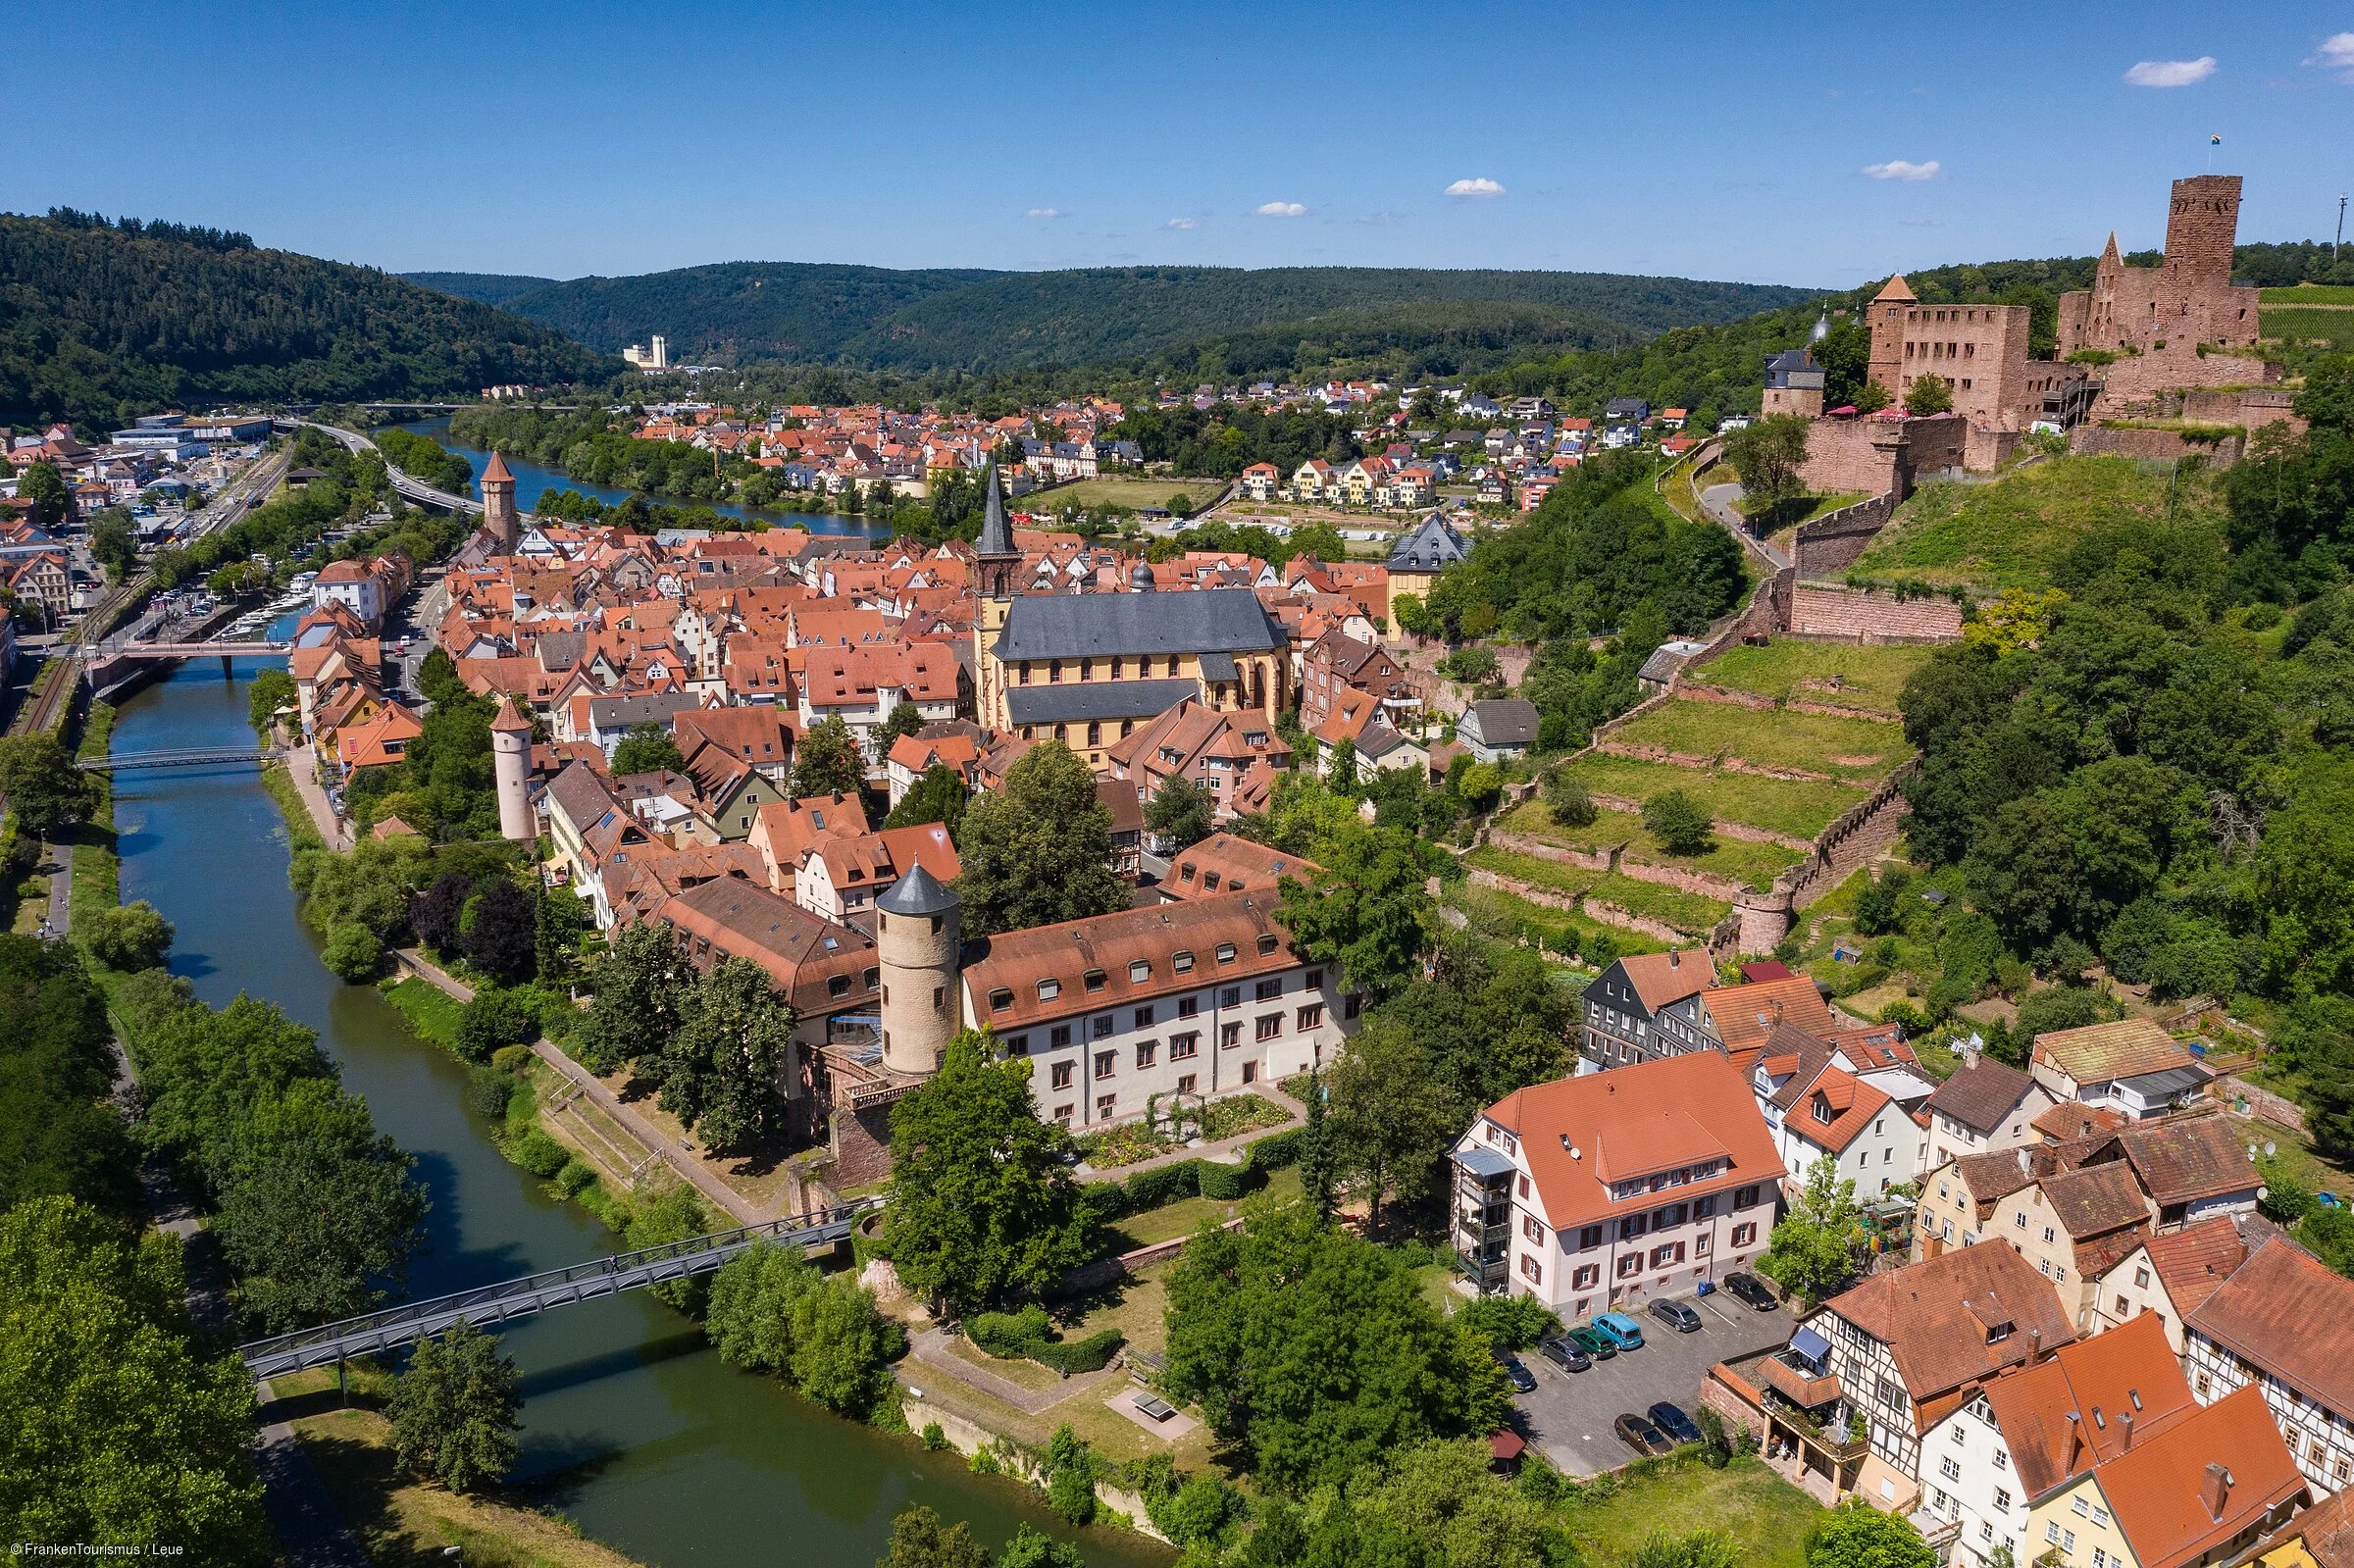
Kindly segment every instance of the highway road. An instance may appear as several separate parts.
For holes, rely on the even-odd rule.
[[[396,493],[414,504],[435,506],[463,514],[479,514],[483,509],[481,501],[438,490],[411,477],[385,459],[387,476]],[[281,418],[273,423],[285,428],[302,427],[321,430],[333,436],[353,452],[371,451],[383,455],[380,448],[367,435],[338,427],[311,421]]]

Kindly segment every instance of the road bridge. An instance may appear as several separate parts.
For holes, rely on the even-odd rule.
[[[469,515],[478,515],[484,510],[482,501],[439,490],[408,475],[385,458],[384,462],[388,480],[395,492],[412,503]],[[310,428],[333,436],[353,452],[375,452],[382,458],[382,452],[368,436],[342,428],[314,421],[281,417],[274,420],[274,425],[287,429]]]
[[[271,1378],[387,1350],[445,1333],[461,1320],[480,1327],[717,1270],[733,1257],[765,1240],[802,1245],[833,1244],[847,1239],[859,1220],[883,1207],[882,1197],[866,1197],[831,1208],[684,1239],[411,1303],[240,1345],[238,1353],[256,1379]]]

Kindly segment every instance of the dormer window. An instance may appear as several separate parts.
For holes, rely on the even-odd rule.
[[[1276,951],[1278,940],[1275,936],[1269,934],[1259,936],[1257,939],[1257,950],[1260,955],[1271,955]]]
[[[1195,965],[1195,958],[1190,950],[1180,950],[1173,955],[1172,966],[1175,973],[1181,974],[1190,973]]]
[[[1049,978],[1039,982],[1037,987],[1039,999],[1043,1002],[1054,1000],[1060,994],[1060,983],[1058,979]]]
[[[998,987],[991,991],[989,1000],[992,1012],[1001,1012],[1009,1009],[1013,1000],[1013,991],[1006,987]]]
[[[1148,960],[1134,960],[1129,966],[1129,978],[1132,983],[1143,983],[1150,980],[1152,968]]]
[[[1234,962],[1237,955],[1237,950],[1234,944],[1229,942],[1222,942],[1217,945],[1215,952],[1217,962],[1222,965]]]
[[[1083,981],[1086,991],[1092,993],[1101,990],[1106,983],[1105,973],[1099,969],[1091,969],[1083,974]]]
[[[1221,885],[1221,874],[1213,870],[1203,873],[1203,884],[1205,888],[1214,890]]]
[[[1818,1096],[1813,1102],[1814,1116],[1818,1123],[1827,1126],[1835,1119],[1833,1110],[1826,1099]]]

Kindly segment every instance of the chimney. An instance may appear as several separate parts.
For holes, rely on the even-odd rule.
[[[2036,1362],[2040,1349],[2041,1331],[2039,1326],[2030,1328],[2025,1365],[2032,1365]]]
[[[1671,969],[1680,967],[1680,952],[1671,948],[1668,954]]]
[[[2021,1176],[2032,1176],[2032,1167],[2030,1155],[2026,1146],[2022,1145],[2017,1149],[2017,1156]]]
[[[2211,1461],[2206,1467],[2200,1486],[2199,1498],[2213,1522],[2220,1523],[2223,1518],[2230,1488],[2234,1484],[2231,1472],[2220,1463]]]
[[[2067,1413],[2069,1441],[2065,1473],[2072,1476],[2077,1472],[2081,1456],[2086,1446],[2081,1428],[2080,1417],[2076,1411],[2072,1410]]]
[[[2133,1413],[2128,1409],[2120,1413],[2120,1424],[2121,1430],[2120,1441],[2122,1450],[2129,1450],[2131,1446],[2134,1421]]]
[[[1981,1053],[1979,1037],[1973,1033],[1967,1041],[1965,1047],[1965,1065],[1967,1069],[1974,1071],[1979,1064]]]

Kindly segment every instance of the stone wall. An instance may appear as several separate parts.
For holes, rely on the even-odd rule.
[[[2231,468],[2243,454],[2247,437],[2234,433],[2215,442],[2189,441],[2181,430],[2086,425],[2070,433],[2070,450],[2076,455],[2118,456],[2146,461],[2170,461],[2196,456],[2218,469]]]
[[[2114,418],[2124,404],[2179,389],[2222,388],[2268,383],[2277,379],[2279,369],[2261,360],[2226,354],[2198,354],[2194,341],[2180,340],[2138,354],[2129,354],[2096,370],[2104,384],[2092,410],[2094,419]]]
[[[944,1407],[927,1402],[909,1391],[902,1394],[901,1409],[910,1431],[920,1434],[929,1426],[938,1426],[944,1439],[957,1451],[968,1456],[983,1449],[995,1447],[1007,1475],[1042,1487],[1047,1479],[1041,1459],[1026,1447]],[[1104,1481],[1097,1481],[1094,1490],[1100,1505],[1123,1513],[1138,1533],[1162,1542],[1168,1540],[1150,1523],[1142,1497]]]
[[[1579,914],[1598,923],[1637,933],[1675,945],[1686,945],[1692,940],[1689,935],[1659,921],[1638,916],[1611,902],[1559,892],[1474,866],[1465,873],[1472,885],[1495,888],[1539,906]]]
[[[889,1123],[890,1109],[888,1103],[858,1112],[839,1105],[831,1118],[833,1166],[827,1183],[840,1192],[886,1178],[892,1171]]]
[[[1800,525],[1794,534],[1794,558],[1800,578],[1826,577],[1850,566],[1864,554],[1876,534],[1885,527],[1898,503],[1898,495],[1891,488]]]
[[[1762,1446],[1767,1435],[1767,1424],[1763,1414],[1764,1394],[1720,1361],[1711,1368],[1701,1387],[1700,1401],[1723,1420],[1729,1432],[1747,1430]]]
[[[1962,610],[1946,599],[1900,600],[1882,592],[1806,585],[1795,589],[1787,631],[1791,635],[1868,643],[1954,641],[1961,636]]]
[[[1625,844],[1588,850],[1566,848],[1515,834],[1492,832],[1486,840],[1494,846],[1537,859],[1572,865],[1597,872],[1621,874],[1632,879],[1727,901],[1745,896],[1749,891],[1747,885],[1731,879],[1678,867],[1625,859]]]
[[[1909,808],[1901,787],[1917,769],[1919,763],[1907,763],[1884,780],[1868,798],[1841,815],[1818,835],[1811,860],[1778,878],[1775,888],[1789,892],[1794,910],[1806,908],[1895,842]]]
[[[1818,419],[1811,428],[1806,461],[1800,472],[1803,482],[1815,493],[1860,491],[1873,495],[1896,490],[1902,481],[1901,440],[1897,422],[1852,417]]]

